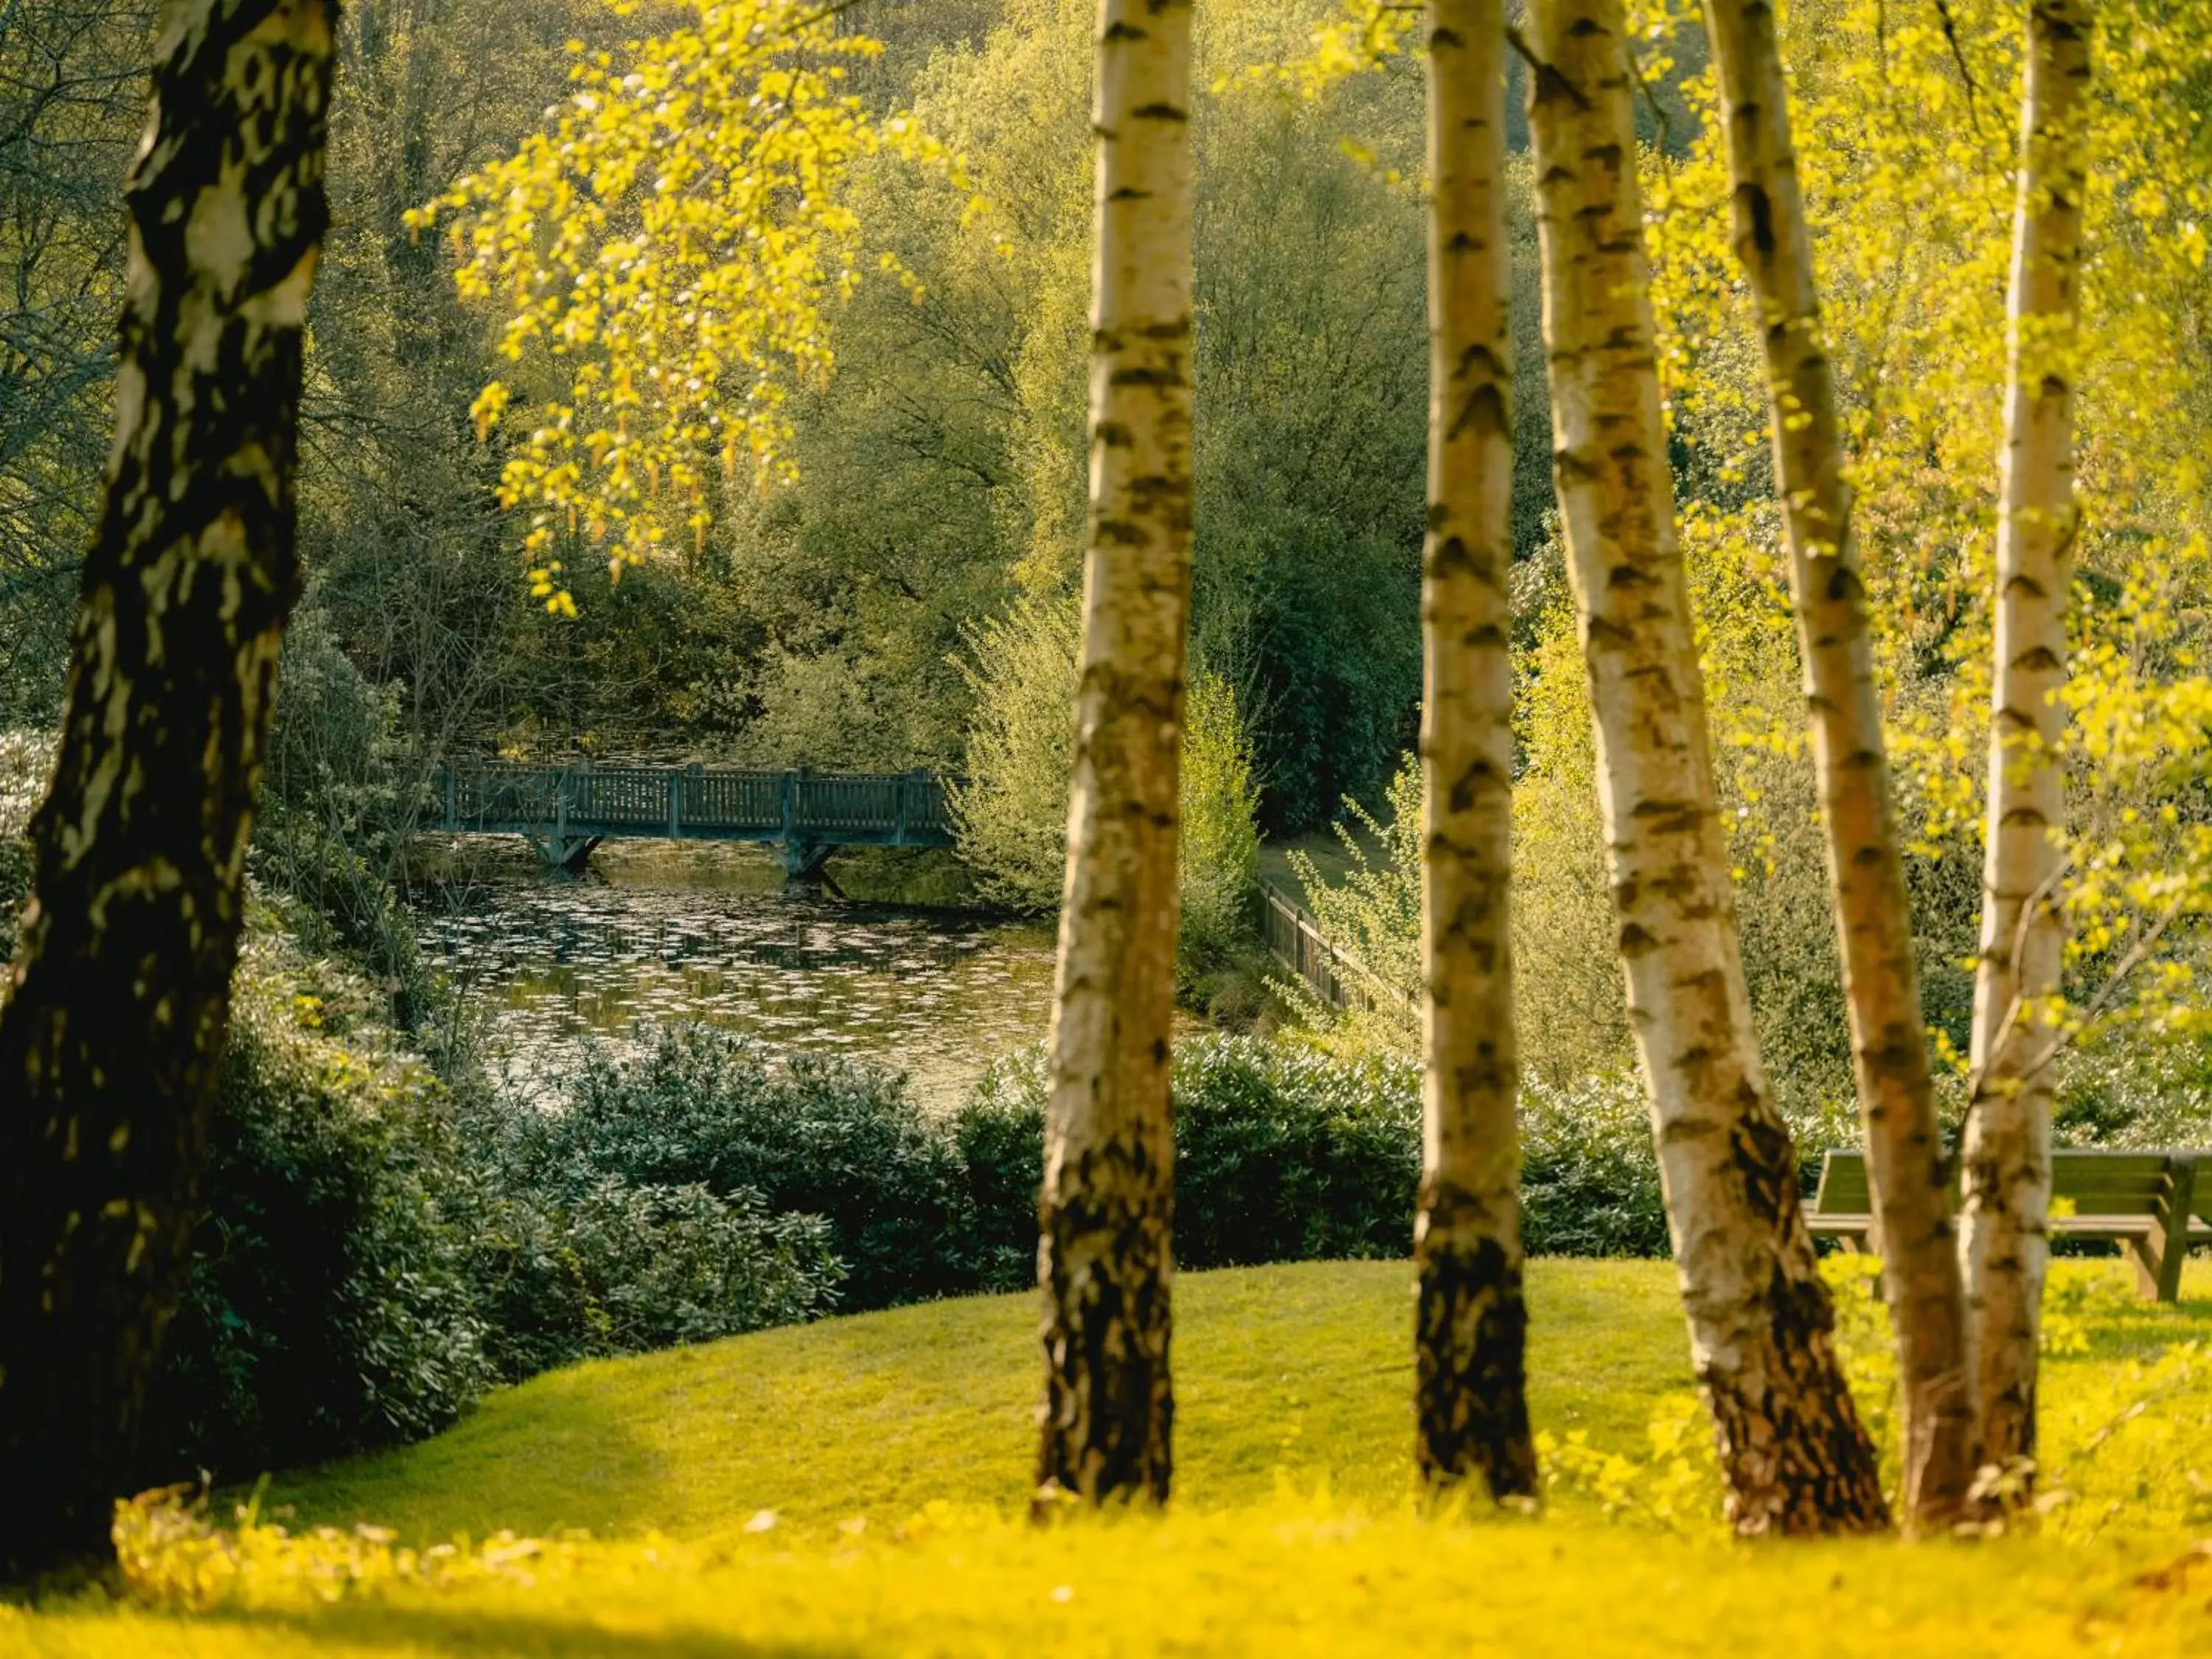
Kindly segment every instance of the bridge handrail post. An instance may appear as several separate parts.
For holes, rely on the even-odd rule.
[[[681,817],[681,798],[683,775],[682,771],[672,769],[666,776],[668,823],[669,836],[672,840],[679,838]]]
[[[557,843],[565,845],[567,838],[567,817],[569,772],[567,767],[556,769],[554,782],[555,808],[555,834]]]
[[[786,770],[780,781],[781,822],[781,838],[784,845],[790,846],[795,839],[797,800],[796,796],[797,774]]]

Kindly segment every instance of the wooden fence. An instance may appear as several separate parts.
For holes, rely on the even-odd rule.
[[[1316,917],[1273,884],[1261,883],[1263,940],[1272,957],[1332,1006],[1364,1012],[1383,1008],[1411,1007],[1415,1000],[1411,994],[1391,985],[1326,939]]]

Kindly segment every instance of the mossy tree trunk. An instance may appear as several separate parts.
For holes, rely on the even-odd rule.
[[[1741,968],[1686,582],[1676,534],[1656,361],[1626,42],[1620,0],[1538,0],[1531,9],[1529,79],[1557,485],[1596,727],[1599,787],[1631,1019],[1650,1093],[1669,1224],[1689,1318],[1695,1371],[1713,1416],[1731,1523],[1741,1532],[1804,1534],[1877,1528],[1887,1522],[1875,1461],[1833,1350],[1832,1311],[1802,1214],[1795,1154],[1757,1054]]]
[[[112,455],[101,522],[85,567],[54,780],[33,825],[34,884],[0,1023],[0,1560],[20,1570],[100,1550],[114,1498],[131,1474],[136,1431],[179,1285],[240,936],[244,862],[275,686],[281,629],[299,590],[293,482],[303,319],[326,210],[321,177],[331,70],[332,0],[169,0],[162,12],[149,131],[125,185],[130,237]]]
[[[1524,1390],[1525,1310],[1517,1186],[1516,1058],[1509,917],[1512,769],[1510,569],[1512,562],[1510,276],[1504,211],[1504,33],[1502,0],[1431,0],[1427,18],[1430,303],[1429,527],[1424,550],[1423,615],[1425,670],[1421,744],[1423,788],[1424,1170],[1417,1212],[1417,1462],[1436,1486],[1478,1478],[1495,1498],[1534,1495],[1537,1471]]]
[[[1833,379],[1822,337],[1811,240],[1802,204],[1773,9],[1763,0],[1707,0],[1708,27],[1732,176],[1735,247],[1752,284],[1766,365],[1777,492],[1781,502],[1869,1172],[1884,1251],[1884,1284],[1897,1343],[1903,1427],[1903,1503],[1910,1525],[1939,1528],[1963,1517],[1978,1467],[1973,1399],[1967,1380],[1963,1287],[1921,1006],[1910,914],[1875,674],[1866,592],[1854,538]]]
[[[1096,54],[1096,229],[1090,407],[1091,500],[1076,738],[1051,1052],[1039,1264],[1046,1386],[1042,1413],[1038,1487],[1091,1500],[1167,1498],[1173,1403],[1169,1365],[1173,1158],[1169,1086],[1177,913],[1179,773],[1189,594],[1193,186],[1188,115],[1191,14],[1188,0],[1101,0]]]
[[[2053,837],[2063,820],[2063,777],[2055,753],[2064,727],[2057,696],[2066,676],[2066,613],[2077,518],[2072,488],[2071,381],[2086,167],[2082,136],[2090,87],[2090,12],[2078,0],[2034,0],[2029,7],[2009,313],[2008,383],[1996,555],[1994,660],[1984,900],[1971,1054],[1973,1084],[1964,1146],[1961,1242],[1968,1288],[1974,1382],[1987,1461],[2002,1467],[2034,1456],[2038,1342],[2047,1249],[2052,1097],[2048,1034],[2034,1014],[2059,992],[2064,938],[2053,893],[2061,856]]]

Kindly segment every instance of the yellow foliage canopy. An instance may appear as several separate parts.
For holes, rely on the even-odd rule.
[[[528,510],[532,590],[556,611],[573,611],[557,550],[580,536],[606,548],[615,571],[659,548],[668,501],[703,536],[713,470],[734,479],[742,465],[757,483],[787,476],[786,398],[792,386],[819,381],[833,367],[824,313],[861,281],[862,234],[842,190],[856,161],[887,151],[958,175],[959,169],[907,114],[877,118],[844,87],[849,64],[880,54],[878,41],[837,29],[833,9],[788,0],[691,0],[692,22],[607,53],[572,40],[574,94],[516,153],[474,173],[409,218],[417,229],[451,218],[462,293],[503,313],[500,349],[520,380],[545,389],[520,421],[509,379],[488,384],[472,408],[480,434],[507,425],[501,504]],[[914,279],[887,253],[876,262],[912,288]],[[625,15],[636,0],[609,0]]]

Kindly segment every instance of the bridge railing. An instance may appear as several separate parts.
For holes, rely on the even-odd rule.
[[[952,823],[944,786],[929,773],[851,775],[625,767],[541,768],[507,762],[452,768],[436,780],[447,830],[547,830],[566,834],[696,835],[827,843],[857,840],[933,842],[951,840]]]
[[[562,787],[568,790],[568,815],[569,821],[649,830],[666,825],[671,820],[671,787],[677,775],[657,770],[596,769],[568,772]]]
[[[783,775],[760,771],[687,774],[682,780],[681,816],[684,822],[767,830],[780,827],[783,821]]]

